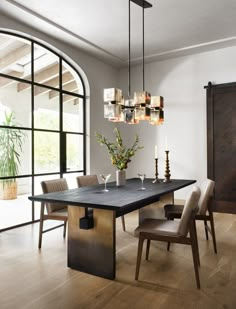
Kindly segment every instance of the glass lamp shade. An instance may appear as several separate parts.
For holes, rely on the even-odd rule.
[[[121,112],[119,116],[117,117],[109,118],[108,120],[112,122],[124,122],[124,112],[122,109]]]
[[[133,99],[127,99],[124,101],[124,105],[127,107],[131,107],[135,106],[134,101]]]
[[[104,102],[121,102],[122,98],[122,90],[121,90],[117,88],[106,88],[108,89],[104,89]]]
[[[160,118],[160,110],[151,110],[150,117],[150,124],[155,125],[159,125],[160,123],[159,124]]]
[[[152,109],[150,113],[150,124],[155,125],[159,125],[163,123],[164,121],[164,111],[159,109],[160,108],[155,108],[157,109]]]
[[[104,118],[112,119],[117,118],[119,118],[121,115],[122,110],[122,106],[118,104],[114,104],[108,103],[110,104],[105,104],[104,107]]]
[[[160,111],[158,110],[153,109],[152,111],[151,109],[150,116],[150,124],[154,125],[158,125],[159,123],[160,115]]]
[[[150,108],[149,108],[145,106],[139,106],[141,107],[136,107],[135,110],[135,119],[138,120],[150,120]]]
[[[151,107],[153,108],[157,108],[157,107],[162,109],[164,106],[164,98],[161,96],[152,96],[151,99]]]
[[[126,108],[124,111],[124,119],[125,123],[132,124],[138,124],[139,122],[139,121],[135,119],[135,113],[134,109]]]
[[[146,104],[150,104],[151,100],[151,94],[146,91],[141,91],[143,92],[135,92],[134,95],[134,101],[135,105]]]

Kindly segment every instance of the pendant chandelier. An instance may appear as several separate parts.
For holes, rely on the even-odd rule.
[[[145,82],[144,59],[144,9],[152,7],[152,6],[149,2],[142,0],[129,0],[129,32],[129,43],[128,66],[128,98],[125,100],[122,94],[122,90],[115,88],[104,89],[104,117],[113,122],[124,122],[130,124],[138,124],[142,120],[147,120],[150,124],[154,125],[158,125],[164,123],[164,113],[163,109],[164,105],[164,98],[161,96],[152,96],[149,92],[145,91]],[[130,23],[130,2],[132,2],[143,8],[142,9],[142,25],[143,35],[142,48],[143,46],[142,55],[143,91],[134,92],[134,95],[132,99],[130,92],[131,86],[131,76],[130,53],[131,50],[130,45],[131,28]]]

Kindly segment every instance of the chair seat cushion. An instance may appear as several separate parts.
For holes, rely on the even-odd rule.
[[[184,206],[183,205],[167,204],[169,205],[165,205],[164,208],[165,213],[165,217],[171,219],[177,218],[181,218],[181,217],[183,210]]]
[[[179,223],[175,221],[158,219],[146,219],[139,225],[140,226],[136,228],[135,233],[143,232],[152,234],[156,235],[155,234],[166,236],[179,236],[178,231]]]

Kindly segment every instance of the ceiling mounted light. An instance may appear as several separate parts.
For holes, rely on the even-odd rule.
[[[151,96],[150,92],[145,91],[145,81],[144,58],[144,9],[152,7],[152,4],[146,1],[142,0],[129,0],[129,9],[128,7],[129,15],[129,42],[128,65],[128,99],[124,100],[121,89],[114,88],[104,89],[104,117],[113,122],[123,122],[131,124],[136,124],[143,120],[148,120],[150,124],[154,125],[158,125],[164,123],[164,98],[161,96]],[[143,80],[143,91],[135,92],[133,99],[130,94],[131,84],[130,51],[130,33],[131,35],[130,26],[130,2],[134,3],[141,7],[143,12],[142,17],[143,32],[142,51],[142,58]]]

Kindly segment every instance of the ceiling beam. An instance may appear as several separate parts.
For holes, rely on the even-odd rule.
[[[1,77],[0,78],[0,87],[6,86],[15,82],[17,81],[14,80],[9,78]],[[21,77],[22,75],[22,73],[20,72],[12,71],[7,74],[14,77]]]
[[[65,84],[72,82],[74,79],[73,75],[69,72],[65,72],[62,76],[62,79],[63,85],[67,85]],[[34,94],[35,96],[46,93],[50,91],[51,90],[43,87],[37,87],[36,85],[34,92]],[[46,85],[52,87],[56,88],[59,87],[59,80],[57,77],[52,79],[48,81],[47,81]],[[64,86],[63,87],[64,90]]]
[[[35,79],[34,77],[35,82],[42,83],[45,85],[51,86],[50,84],[50,81],[53,79],[57,80],[57,82],[53,82],[58,84],[55,87],[58,87],[59,82],[59,78],[56,76],[59,76],[59,65],[57,64],[55,65],[48,67],[47,67],[43,70],[35,74]],[[17,88],[18,92],[20,92],[28,89],[32,86],[29,84],[23,83],[19,83],[17,86]],[[61,72],[65,72],[66,70],[67,69],[63,67]],[[24,78],[26,79],[30,79],[31,77],[32,76],[28,76]],[[52,85],[52,86],[53,87],[55,86]]]
[[[71,81],[73,82],[70,82],[66,84],[63,86],[63,90],[71,92],[73,92],[77,90],[78,90],[78,86],[76,82],[75,81]],[[49,92],[49,99],[51,99],[55,98],[59,96],[59,92],[55,91],[53,91],[53,90]]]
[[[47,67],[40,71],[34,75],[34,81],[40,83],[45,83],[45,85],[47,81],[55,77],[59,76],[59,63],[57,63],[49,67]],[[64,67],[62,72],[64,72],[66,70]]]
[[[73,101],[74,101],[74,105],[80,104],[79,103],[79,98],[75,98],[74,96],[68,95],[63,95],[63,103],[67,103]]]
[[[20,47],[13,51],[9,53],[5,56],[0,58],[0,70],[2,71],[12,65],[16,63],[17,61],[31,53],[31,46],[29,45],[25,45],[21,47]]]

